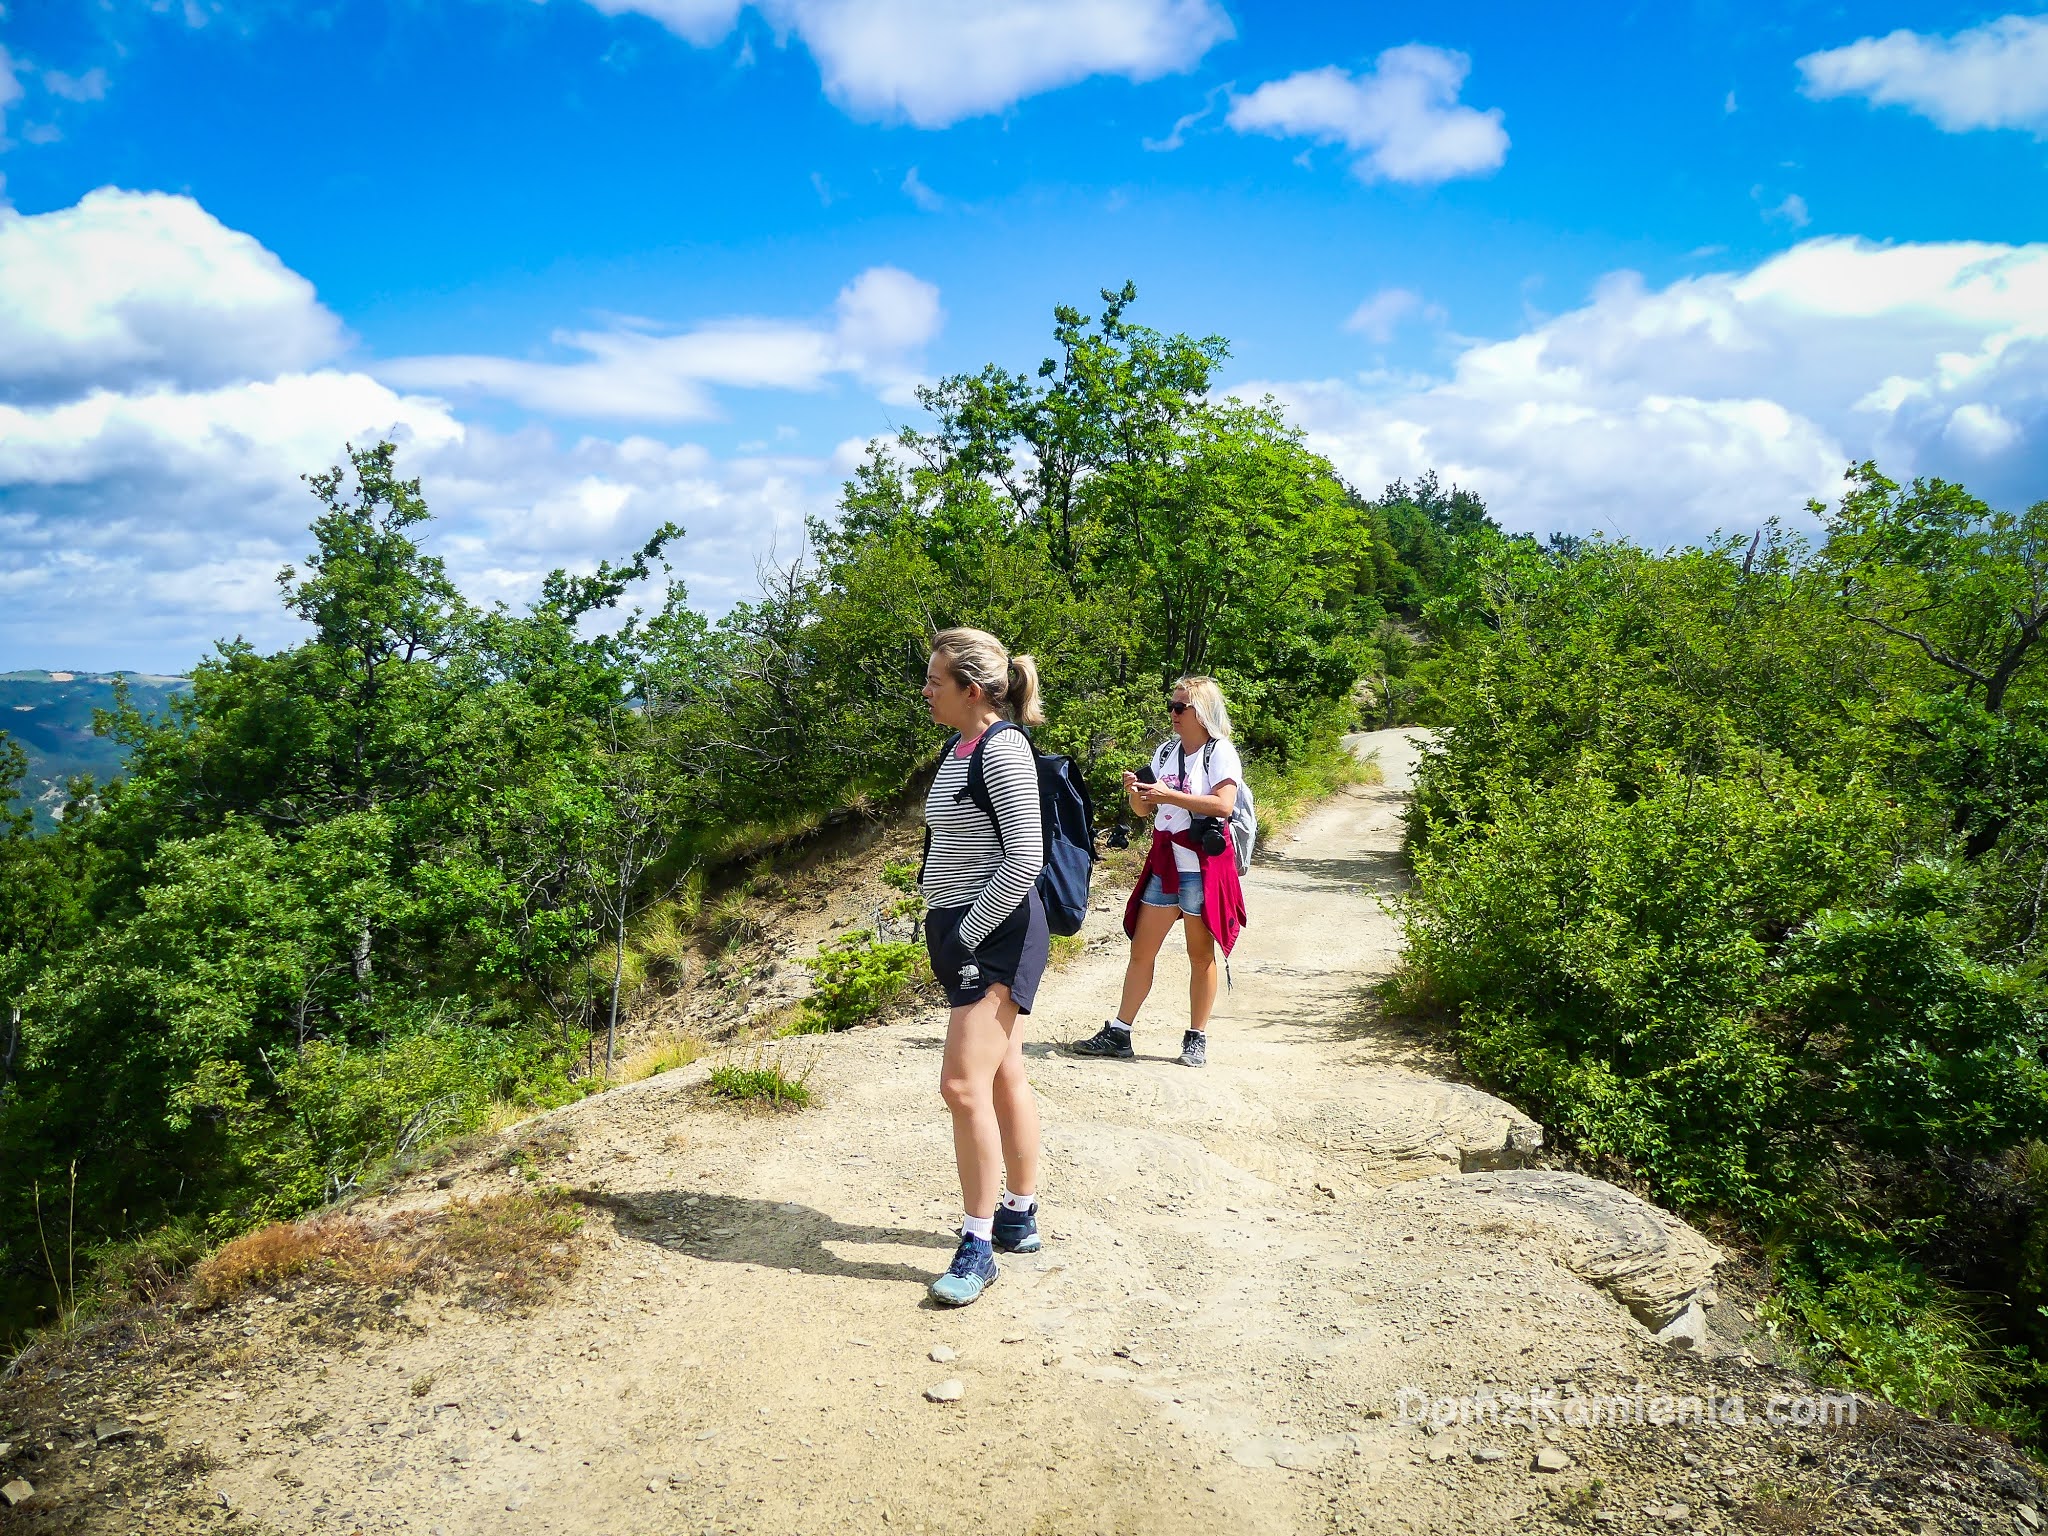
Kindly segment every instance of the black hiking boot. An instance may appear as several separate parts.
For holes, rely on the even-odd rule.
[[[1068,1048],[1071,1053],[1083,1056],[1130,1060],[1134,1058],[1131,1031],[1127,1029],[1118,1029],[1106,1022],[1096,1034],[1087,1039],[1071,1043]]]

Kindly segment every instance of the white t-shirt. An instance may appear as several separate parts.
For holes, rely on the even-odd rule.
[[[1238,751],[1229,739],[1213,739],[1204,748],[1185,752],[1186,776],[1181,775],[1181,745],[1176,737],[1161,745],[1151,761],[1160,782],[1173,789],[1200,796],[1213,795],[1223,784],[1243,782],[1243,767]],[[1170,833],[1187,831],[1192,825],[1192,815],[1182,807],[1162,804],[1155,812],[1155,829]],[[1196,850],[1175,843],[1173,847],[1177,868],[1186,871],[1200,871],[1200,859]]]

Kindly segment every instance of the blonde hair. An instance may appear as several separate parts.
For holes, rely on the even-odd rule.
[[[939,632],[931,644],[932,657],[943,659],[957,686],[978,686],[993,705],[1008,718],[1022,726],[1044,723],[1038,674],[1034,659],[1028,655],[1012,656],[995,636],[977,629],[958,627]]]
[[[1213,739],[1231,739],[1233,728],[1222,689],[1214,677],[1195,675],[1179,677],[1173,685],[1174,690],[1186,692],[1189,702]]]

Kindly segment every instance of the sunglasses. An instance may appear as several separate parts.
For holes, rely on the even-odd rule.
[[[1193,707],[1190,702],[1180,701],[1173,701],[1169,706],[1171,713],[1177,716]]]

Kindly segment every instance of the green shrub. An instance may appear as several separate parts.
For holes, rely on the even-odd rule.
[[[1813,1243],[1776,1266],[1779,1289],[1764,1311],[1765,1324],[1786,1338],[1807,1370],[1822,1384],[1862,1388],[1912,1411],[1990,1425],[2027,1437],[2040,1433],[2039,1414],[2024,1403],[2029,1390],[2041,1385],[2041,1369],[2020,1349],[2000,1347],[1988,1336],[1966,1297],[1940,1283],[1877,1237],[1848,1246]]]
[[[753,1059],[725,1063],[712,1067],[707,1080],[709,1091],[715,1096],[735,1102],[774,1108],[802,1108],[811,1104],[814,1096],[808,1085],[808,1072],[792,1076],[785,1072],[780,1063],[757,1055]]]
[[[814,991],[802,1001],[792,1033],[823,1033],[849,1028],[875,1017],[909,991],[928,970],[924,947],[919,943],[880,941],[870,929],[856,929],[825,945],[817,955],[802,962],[814,977]]]

